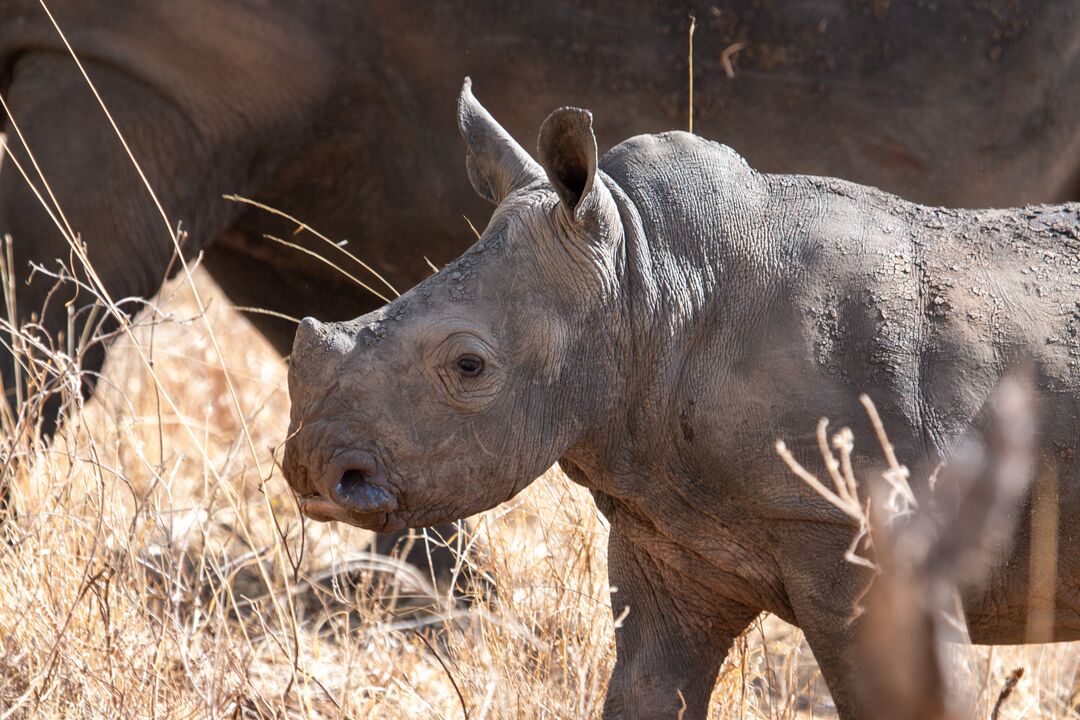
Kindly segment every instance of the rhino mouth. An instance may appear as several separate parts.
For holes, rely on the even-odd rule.
[[[301,512],[310,519],[318,521],[336,520],[368,529],[385,530],[391,523],[391,514],[398,509],[398,502],[381,464],[373,454],[365,452],[346,452],[337,457],[326,469],[317,485],[318,490],[298,497]]]
[[[366,529],[379,531],[388,525],[389,518],[387,513],[358,513],[343,506],[316,493],[298,497],[301,513],[309,519],[320,522],[326,522],[337,521]]]

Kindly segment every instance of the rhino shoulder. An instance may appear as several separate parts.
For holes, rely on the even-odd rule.
[[[688,161],[695,160],[697,164],[707,165],[749,173],[753,172],[745,159],[729,146],[685,131],[670,131],[657,134],[644,134],[632,137],[611,148],[600,161],[600,167],[613,178],[621,175],[653,171],[662,171],[666,168],[684,166]]]
[[[678,208],[689,208],[700,202],[729,206],[733,204],[746,208],[763,201],[765,187],[760,174],[753,170],[741,156],[728,146],[683,131],[672,131],[659,134],[637,136],[620,143],[605,154],[600,163],[601,168],[627,195],[638,208],[643,217],[649,216],[654,223],[665,224],[674,220],[689,222],[693,213],[687,210],[679,212]]]

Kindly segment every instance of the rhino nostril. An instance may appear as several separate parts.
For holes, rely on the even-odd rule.
[[[369,473],[366,469],[349,469],[343,473],[336,490],[341,494],[347,492],[349,488],[359,486],[366,484]]]
[[[369,481],[378,471],[373,468],[349,469],[344,472],[334,489],[335,500],[340,504],[355,512],[368,514],[393,511],[397,506],[396,501],[391,493],[383,487],[373,484]]]

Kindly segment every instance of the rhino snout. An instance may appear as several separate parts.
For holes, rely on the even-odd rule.
[[[381,462],[374,454],[362,451],[347,451],[334,458],[320,474],[313,491],[299,498],[302,512],[314,520],[338,520],[365,527],[380,526],[382,518],[398,509],[398,500]]]
[[[333,476],[329,479],[333,483],[330,493],[331,499],[346,509],[359,514],[371,514],[391,512],[397,508],[397,502],[388,485],[385,473],[376,457],[368,453],[359,453],[351,462],[352,467],[344,469],[335,483]]]

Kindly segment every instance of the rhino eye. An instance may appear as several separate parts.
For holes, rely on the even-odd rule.
[[[476,377],[484,370],[484,362],[480,357],[471,354],[467,354],[459,357],[456,362],[456,366],[458,370],[463,376],[471,378]]]

